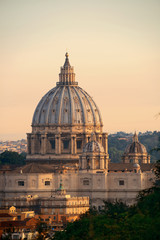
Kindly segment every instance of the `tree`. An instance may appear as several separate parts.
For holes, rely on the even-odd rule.
[[[24,165],[25,163],[26,155],[23,153],[20,154],[16,152],[8,151],[4,151],[4,152],[0,154],[0,163],[3,165],[9,164],[12,165]]]

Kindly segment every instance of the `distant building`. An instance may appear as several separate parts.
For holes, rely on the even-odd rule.
[[[77,204],[72,210],[80,213],[80,206],[79,197],[89,196],[91,206],[101,207],[106,200],[112,201],[119,200],[130,204],[134,203],[137,195],[139,191],[148,187],[152,186],[155,175],[153,171],[154,166],[150,162],[150,158],[144,146],[138,141],[138,137],[135,135],[132,144],[128,147],[123,156],[123,161],[120,163],[112,163],[109,158],[108,151],[108,134],[103,132],[103,123],[99,108],[86,91],[79,87],[75,79],[75,73],[69,62],[68,53],[66,53],[66,57],[64,65],[61,69],[59,76],[59,81],[56,86],[43,96],[36,108],[33,116],[32,127],[32,132],[27,134],[27,146],[28,150],[27,159],[27,165],[12,171],[4,171],[0,176],[0,196],[1,202],[8,202],[13,199],[28,195],[33,196],[37,194],[40,206],[44,201],[44,207],[42,207],[44,213],[51,210],[48,206],[56,201],[53,197],[59,185],[61,180],[68,194],[75,198],[74,200],[65,198],[59,208],[60,211],[70,211],[72,208],[63,208],[64,205],[73,202]]]

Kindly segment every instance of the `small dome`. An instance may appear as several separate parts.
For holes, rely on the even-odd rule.
[[[89,152],[96,152],[101,153],[99,152],[104,153],[104,148],[103,147],[99,142],[95,141],[91,141],[89,142],[84,146],[83,151],[84,153]]]
[[[135,154],[133,153],[146,154],[147,152],[147,151],[144,145],[142,144],[138,141],[138,137],[136,133],[135,133],[133,137],[133,142],[126,148],[125,153],[126,154]]]
[[[137,163],[136,162],[133,166],[133,168],[140,168],[140,165]]]

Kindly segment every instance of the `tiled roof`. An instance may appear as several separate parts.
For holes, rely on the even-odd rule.
[[[54,172],[55,168],[54,170],[54,166],[45,164],[31,163],[29,164],[28,164],[24,166],[18,168],[13,172],[22,173],[49,173]]]
[[[109,163],[108,170],[111,171],[122,171],[126,170],[129,171],[133,171],[133,163]],[[156,164],[153,163],[149,164],[140,164],[141,170],[144,171],[149,171],[153,169],[155,165]]]

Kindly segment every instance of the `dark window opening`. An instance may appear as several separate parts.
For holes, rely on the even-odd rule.
[[[45,186],[49,186],[50,185],[50,181],[45,181]]]
[[[77,140],[77,149],[81,149],[82,145],[82,140]]]
[[[120,180],[119,183],[119,185],[124,185],[124,180]]]
[[[85,180],[83,180],[83,185],[89,185],[89,180],[87,179]]]
[[[54,149],[55,149],[55,140],[50,140],[51,148]]]
[[[69,140],[63,140],[63,147],[64,149],[68,149],[69,147]]]
[[[18,186],[24,186],[24,181],[18,181]]]

